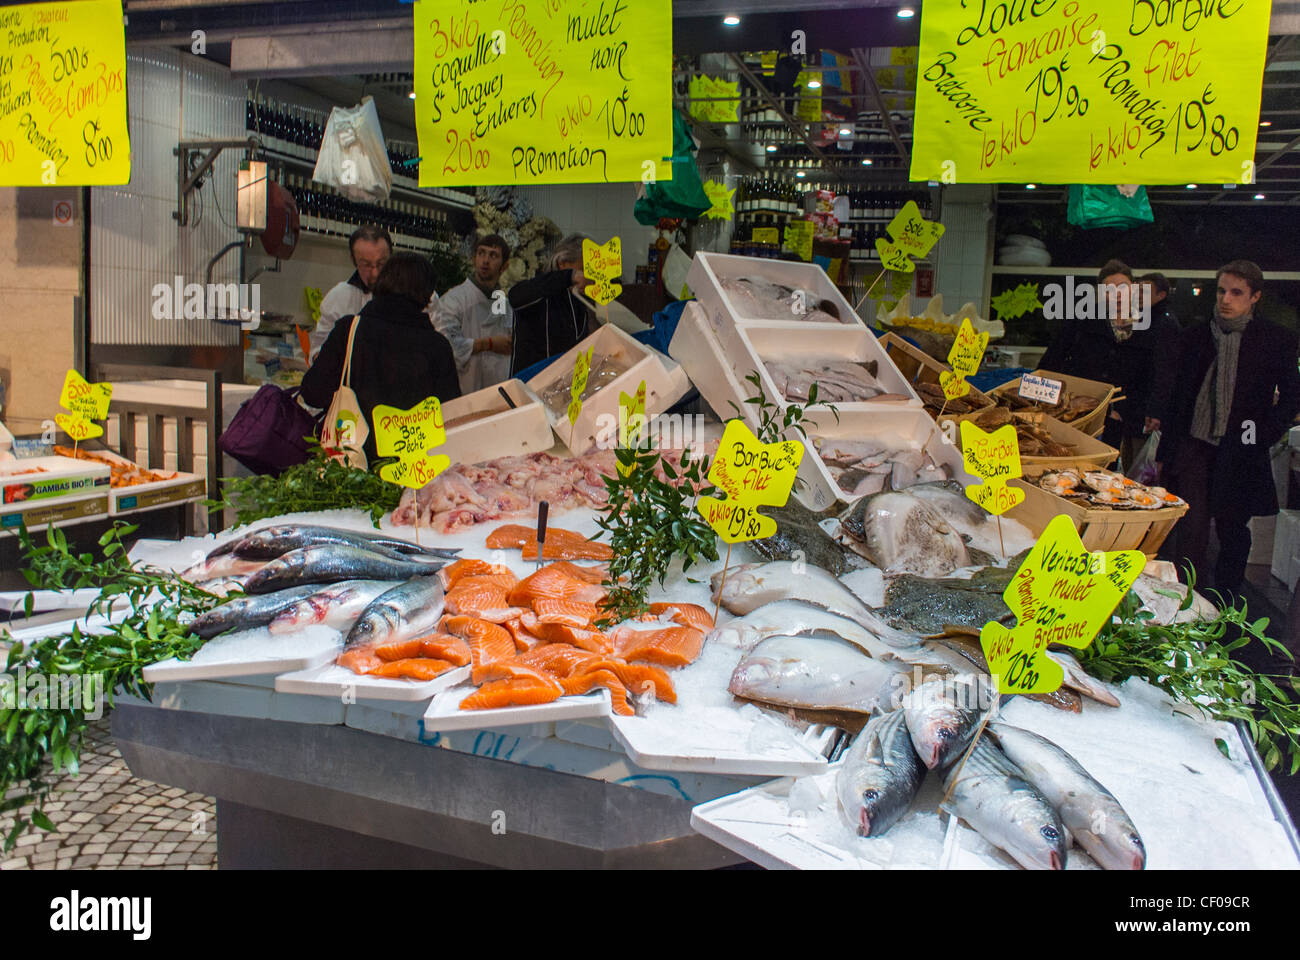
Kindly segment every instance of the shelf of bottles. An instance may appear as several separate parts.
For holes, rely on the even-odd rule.
[[[328,118],[328,113],[258,95],[255,100],[250,94],[246,99],[246,130],[259,136],[269,157],[314,168]],[[467,210],[473,206],[473,193],[449,188],[418,188],[418,171],[415,161],[419,158],[418,145],[390,139],[386,144],[393,176],[393,194],[406,196],[425,203],[437,203]]]
[[[437,249],[449,249],[458,239],[449,222],[445,211],[434,210],[400,199],[383,202],[358,202],[344,196],[331,188],[294,173],[285,173],[283,185],[293,196],[299,211],[300,229],[309,234],[345,240],[361,224],[375,224],[388,230],[395,248],[427,253]]]

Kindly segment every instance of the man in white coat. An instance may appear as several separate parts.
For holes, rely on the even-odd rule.
[[[433,316],[434,327],[451,343],[459,372],[462,396],[501,383],[509,378],[513,325],[513,316],[504,292],[498,290],[497,284],[509,258],[509,247],[502,237],[494,234],[480,238],[475,250],[471,275],[466,281],[448,291],[437,303]]]

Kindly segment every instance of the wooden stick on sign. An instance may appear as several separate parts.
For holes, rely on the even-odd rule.
[[[731,554],[732,544],[728,544],[728,547],[720,582],[719,584],[717,597],[715,600],[715,609],[713,617],[715,624],[717,621],[718,614],[720,607],[720,600],[725,584],[726,575],[729,564]]]
[[[984,732],[989,721],[997,711],[1000,701],[1001,693],[995,693],[994,701],[982,720],[969,746],[958,763],[951,776],[950,783],[941,800],[939,806],[940,810],[947,801],[956,785],[961,769],[973,751],[979,739]]]
[[[868,288],[855,308],[855,312],[859,311],[862,305],[868,298],[881,278],[885,276],[887,270],[882,268],[881,272],[879,273]]]

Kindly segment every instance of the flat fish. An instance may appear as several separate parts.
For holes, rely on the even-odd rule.
[[[404,580],[414,577],[430,577],[442,566],[442,561],[415,561],[384,556],[356,546],[329,544],[293,550],[277,559],[268,562],[248,580],[245,586],[246,593],[268,593],[308,583],[331,583],[352,579]]]
[[[318,585],[306,585],[268,595],[247,595],[233,599],[198,616],[189,626],[190,631],[196,635],[206,639],[228,631],[250,629],[268,624],[279,614],[321,589]]]
[[[421,576],[414,577],[379,595],[364,608],[345,637],[345,650],[366,643],[389,643],[423,636],[433,632],[444,611],[444,593],[438,577]]]
[[[995,721],[988,726],[1005,755],[1021,769],[1028,780],[1055,807],[1074,840],[1104,869],[1144,870],[1146,857],[1144,845],[1133,821],[1113,795],[1084,769],[1073,756],[1051,741],[1035,733]]]
[[[268,628],[272,634],[286,634],[296,632],[309,625],[318,624],[341,630],[349,629],[369,603],[381,594],[399,585],[400,581],[356,580],[342,582],[316,590],[281,612],[269,623]]]
[[[727,688],[732,694],[750,700],[798,708],[870,713],[891,702],[891,698],[901,698],[907,677],[899,667],[867,656],[856,646],[835,638],[818,636],[775,636],[762,641],[737,664]]]
[[[972,562],[962,535],[941,513],[914,493],[924,485],[918,485],[901,492],[887,492],[864,498],[852,507],[842,519],[841,532],[847,545],[864,556],[888,575],[909,573],[924,577],[940,577]]]
[[[958,772],[955,763],[946,773],[944,787],[952,791],[942,809],[965,821],[989,842],[1006,852],[1027,869],[1064,870],[1067,862],[1067,841],[1064,826],[1050,802],[1027,780],[1023,771],[1006,757],[988,738],[982,737]]]
[[[1003,600],[1002,593],[1017,568],[1011,566],[1000,583],[998,577],[991,576],[969,581],[954,578],[928,579],[909,574],[900,575],[891,579],[886,589],[885,603],[877,612],[894,627],[927,636],[943,633],[946,626],[966,626],[978,630],[988,621],[1014,622],[1014,616]],[[990,568],[1001,572],[1003,568]]]
[[[923,782],[926,769],[913,747],[901,709],[872,717],[851,746],[836,777],[836,787],[841,810],[850,828],[865,837],[879,836],[887,831],[909,808]]]
[[[749,541],[748,546],[766,560],[773,561],[803,560],[838,577],[852,570],[869,567],[869,563],[862,557],[845,547],[825,532],[820,525],[821,516],[802,506],[795,498],[791,498],[784,507],[768,507],[762,512],[777,521],[777,531],[772,537]]]

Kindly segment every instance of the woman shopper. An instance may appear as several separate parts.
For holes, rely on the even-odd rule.
[[[1277,514],[1278,504],[1268,452],[1289,428],[1300,409],[1300,375],[1297,371],[1297,335],[1253,313],[1262,295],[1263,273],[1253,261],[1235,260],[1218,269],[1215,314],[1209,325],[1182,332],[1180,373],[1172,405],[1172,420],[1161,449],[1168,473],[1167,487],[1189,503],[1188,513],[1177,524],[1162,556],[1194,567],[1199,585],[1226,593],[1239,591],[1251,545],[1249,518]],[[1214,571],[1207,569],[1207,550],[1211,520],[1220,544]]]
[[[305,375],[301,387],[303,400],[316,407],[327,408],[340,385],[350,330],[357,323],[357,332],[353,342],[349,382],[371,432],[362,449],[371,463],[377,458],[373,408],[381,403],[406,410],[432,395],[444,403],[461,395],[455,358],[448,340],[434,328],[426,311],[437,280],[429,261],[415,253],[396,253],[388,260],[375,281],[373,297],[356,316],[339,319],[314,362]]]
[[[516,283],[509,291],[508,300],[514,311],[514,335],[510,371],[512,377],[542,360],[563,353],[581,341],[588,334],[589,312],[585,303],[576,296],[587,284],[582,268],[584,235],[574,234],[563,239],[556,247],[550,259],[549,270],[535,278]]]

